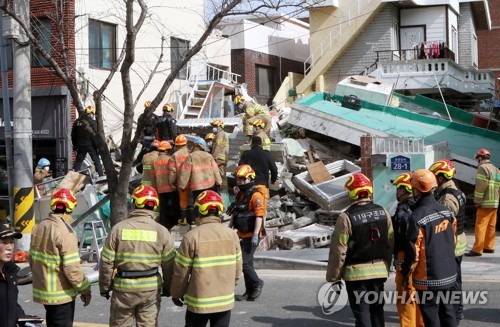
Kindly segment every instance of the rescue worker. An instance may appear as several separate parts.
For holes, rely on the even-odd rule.
[[[75,306],[75,299],[78,293],[85,307],[91,302],[91,290],[90,285],[81,268],[77,235],[68,222],[72,220],[71,214],[77,204],[76,197],[70,189],[61,188],[51,197],[50,206],[52,213],[33,228],[31,236],[29,262],[32,273],[33,301],[44,305],[46,312],[46,320],[47,326],[56,326],[67,327],[73,325]]]
[[[243,118],[243,122],[244,130],[249,138],[251,138],[253,134],[253,129],[252,124],[255,120],[260,119],[265,123],[264,131],[269,137],[272,124],[272,118],[267,109],[259,104],[248,101],[241,95],[236,96],[234,102],[236,107],[238,111],[243,111],[245,114]]]
[[[40,194],[41,195],[45,195],[45,189],[44,185],[36,185],[43,182],[45,178],[47,178],[51,176],[50,169],[50,162],[49,160],[45,158],[41,158],[38,162],[36,169],[35,167],[34,179],[34,183],[38,189]]]
[[[425,326],[456,326],[456,322],[453,304],[449,301],[439,301],[438,297],[442,299],[450,298],[450,290],[456,282],[457,272],[454,253],[456,221],[451,211],[445,206],[437,202],[432,192],[438,187],[435,175],[427,169],[418,169],[412,173],[411,180],[412,192],[417,202],[408,221],[407,237],[409,244],[405,252],[405,258],[402,266],[403,284],[408,292],[412,292],[408,288],[410,277],[416,292],[417,298]]]
[[[247,164],[250,165],[255,172],[256,176],[254,181],[256,189],[264,196],[264,210],[267,211],[267,204],[270,197],[269,190],[269,180],[273,185],[276,181],[278,172],[276,164],[270,152],[262,150],[262,139],[257,136],[253,136],[251,143],[251,149],[243,153],[239,161],[239,165]]]
[[[253,169],[248,165],[242,165],[237,167],[234,173],[237,183],[235,200],[228,210],[228,213],[231,217],[229,227],[236,229],[240,240],[242,253],[243,267],[243,271],[245,283],[245,294],[235,296],[236,301],[255,301],[261,294],[264,283],[259,277],[255,271],[253,263],[254,259],[254,254],[258,246],[261,237],[265,236],[264,224],[265,214],[264,201],[264,197],[257,189],[254,184],[254,180],[256,175]]]
[[[382,299],[374,302],[368,302],[364,296],[356,302],[356,295],[363,291],[374,293],[380,297],[384,290],[384,284],[389,274],[389,267],[392,257],[394,241],[390,214],[382,207],[373,203],[370,198],[373,192],[372,182],[363,173],[355,173],[349,177],[345,185],[345,189],[348,193],[352,203],[337,219],[331,243],[326,278],[328,282],[338,283],[344,278],[350,306],[356,321],[356,326],[384,326],[384,304]]]
[[[401,266],[404,260],[404,252],[408,242],[406,236],[407,225],[409,216],[411,215],[412,209],[416,202],[413,197],[411,183],[410,185],[411,173],[403,173],[390,182],[396,187],[396,196],[398,203],[392,221],[394,233],[394,264],[396,271],[395,281],[396,285],[396,289],[398,296],[397,309],[401,327],[405,327],[424,326],[422,316],[418,304],[404,293],[406,290],[403,284],[403,278],[401,270]],[[413,287],[410,278],[408,288],[413,292],[415,291]]]
[[[232,230],[221,224],[221,215],[224,210],[221,197],[214,191],[209,190],[203,192],[197,197],[194,205],[198,213],[197,223],[198,227],[185,234],[176,255],[171,293],[174,304],[178,306],[187,305],[187,310],[184,323],[188,327],[205,327],[210,320],[210,326],[226,327],[230,324],[231,311],[234,306],[234,289],[240,277],[242,270],[242,257],[239,239]]]
[[[189,155],[189,150],[187,146],[187,141],[186,137],[182,133],[176,137],[175,142],[176,150],[169,160],[168,168],[169,170],[169,181],[173,188],[177,190],[179,195],[180,217],[178,217],[178,224],[183,225],[187,225],[188,217],[189,193],[189,189],[181,189],[178,187],[180,180],[180,174],[182,165]],[[189,221],[191,221],[192,212],[189,210]]]
[[[142,174],[142,180],[141,185],[147,185],[151,186],[156,189],[156,182],[154,177],[155,175],[154,168],[154,164],[157,159],[159,155],[158,147],[161,141],[155,140],[151,143],[150,151],[143,156],[142,161],[142,165],[143,169]]]
[[[135,210],[130,212],[129,218],[115,225],[108,236],[102,252],[99,268],[99,286],[101,295],[109,300],[112,291],[109,326],[133,326],[134,319],[137,327],[156,326],[160,307],[161,296],[170,296],[170,291],[175,253],[174,246],[174,241],[167,229],[154,221],[153,211],[157,208],[159,202],[157,193],[152,187],[141,185],[132,192],[131,197],[134,203]],[[159,272],[160,266],[162,270],[161,276]]]
[[[270,151],[271,140],[268,136],[264,131],[265,125],[264,121],[260,119],[257,120],[256,120],[252,123],[254,130],[254,136],[260,137],[262,141],[262,148],[267,151]]]
[[[154,170],[157,190],[159,194],[160,218],[160,223],[169,230],[178,223],[177,221],[180,214],[179,199],[179,194],[170,183],[168,166],[170,158],[169,151],[172,148],[170,142],[165,140],[160,142],[159,148],[159,156],[154,164]]]
[[[165,103],[162,109],[163,115],[158,118],[155,128],[155,134],[157,139],[161,141],[166,140],[173,144],[175,139],[178,135],[177,128],[177,121],[172,116],[174,109],[172,105],[168,103]]]
[[[153,112],[150,118],[146,123],[140,137],[140,143],[142,144],[142,148],[137,157],[134,163],[137,167],[138,172],[142,173],[143,170],[142,165],[142,159],[145,154],[149,152],[151,144],[155,139],[155,130],[156,124],[159,118],[154,112]],[[147,100],[144,104],[144,112],[139,115],[137,122],[141,121],[146,114],[146,110],[151,107],[151,101]]]
[[[452,179],[456,173],[455,165],[449,160],[438,160],[429,169],[436,177],[438,187],[435,192],[435,196],[438,202],[446,206],[453,214],[456,220],[456,233],[455,260],[457,271],[457,283],[452,287],[452,291],[457,291],[459,303],[453,305],[457,322],[464,319],[463,310],[463,301],[461,293],[462,289],[461,263],[466,249],[467,243],[466,235],[464,231],[466,218],[465,213],[465,208],[466,198],[463,192],[459,190]]]
[[[226,170],[228,158],[229,148],[229,139],[228,135],[224,130],[224,122],[218,119],[211,122],[215,136],[213,140],[213,144],[211,148],[211,153],[215,160],[217,164],[222,181],[221,188],[223,190],[227,190],[227,181]],[[209,147],[207,143],[207,148]]]
[[[500,170],[490,162],[491,154],[487,149],[483,148],[477,151],[475,158],[478,163],[478,167],[475,179],[474,206],[476,207],[475,236],[475,241],[471,251],[465,254],[467,256],[480,256],[484,253],[494,253],[495,237],[495,233],[500,195]]]
[[[212,153],[212,149],[213,141],[215,137],[215,134],[213,133],[209,133],[205,136],[205,140],[207,144],[207,152],[208,150],[211,154]]]
[[[197,137],[194,142],[191,152],[181,167],[180,172],[178,188],[182,190],[186,189],[191,191],[194,199],[205,190],[212,190],[219,192],[222,181],[217,164],[212,155],[205,151],[206,145],[205,141],[201,137]],[[187,223],[193,225],[194,221],[192,215]]]
[[[92,139],[90,133],[86,128],[90,128],[97,132],[97,125],[94,119],[95,113],[95,108],[90,105],[85,108],[85,113],[91,120],[86,120],[82,117],[80,117],[74,122],[71,134],[71,138],[73,146],[76,151],[76,158],[73,167],[73,171],[79,171],[88,152],[94,164],[96,171],[100,177],[105,175],[104,174],[102,166],[97,149],[97,146]]]

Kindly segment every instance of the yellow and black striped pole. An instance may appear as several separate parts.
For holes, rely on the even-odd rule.
[[[14,222],[15,230],[24,234],[30,234],[35,224],[34,207],[33,209],[34,199],[34,187],[28,187],[24,188],[14,187]],[[19,246],[19,248],[25,251],[29,250],[29,243],[28,237],[23,237],[21,244],[28,244],[27,248],[25,250],[26,246]]]

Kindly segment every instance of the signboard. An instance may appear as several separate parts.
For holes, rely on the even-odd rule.
[[[411,169],[411,161],[409,157],[401,156],[395,156],[397,157],[392,157],[390,160],[390,166],[392,171],[410,171]]]

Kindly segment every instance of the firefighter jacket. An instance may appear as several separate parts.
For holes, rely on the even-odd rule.
[[[170,184],[176,188],[177,188],[179,184],[180,178],[181,167],[189,155],[189,150],[187,146],[182,146],[173,154],[169,160],[168,168],[169,170],[169,176]]]
[[[228,160],[229,145],[229,141],[228,134],[222,130],[217,132],[214,139],[213,138],[213,143],[211,153],[218,165],[226,165]]]
[[[235,210],[231,212],[234,228],[238,225],[235,221],[237,219],[245,219],[248,226],[249,226],[248,231],[243,231],[237,230],[237,233],[240,238],[250,238],[254,235],[255,221],[260,216],[263,220],[261,229],[259,232],[259,237],[263,237],[263,229],[265,225],[266,208],[264,206],[264,195],[254,186],[244,192],[237,193],[234,204],[231,205]],[[245,215],[245,217],[236,217],[239,215]]]
[[[456,232],[457,240],[456,238],[455,256],[460,256],[464,254],[466,249],[467,243],[466,237],[464,231],[466,217],[465,212],[465,208],[466,198],[464,193],[457,188],[453,180],[448,180],[437,188],[435,192],[436,198],[438,202],[446,206],[453,214],[456,220]]]
[[[262,146],[263,150],[268,151],[270,151],[270,147],[271,143],[270,139],[266,133],[265,134],[264,130],[260,130],[257,134],[258,137],[261,138],[262,142]]]
[[[158,118],[155,128],[156,139],[163,141],[163,140],[172,141],[176,138],[178,134],[177,129],[177,122],[170,113],[164,112],[162,116]]]
[[[254,146],[249,150],[244,152],[240,158],[239,165],[247,164],[250,165],[255,172],[256,176],[254,181],[256,185],[264,185],[269,188],[269,179],[273,185],[276,181],[278,172],[276,164],[273,158],[269,151],[264,151],[261,146]]]
[[[202,314],[230,311],[234,306],[234,288],[238,281],[242,272],[242,257],[239,239],[235,232],[220,223],[220,218],[213,216],[209,216],[200,219],[199,226],[188,232],[184,237],[176,254],[173,280],[171,290],[171,297],[176,298],[184,297],[184,302],[187,306],[189,311]]]
[[[477,173],[475,178],[475,182],[474,203],[479,204],[481,208],[498,208],[499,204],[500,192],[500,170],[493,165],[489,160],[482,160],[478,166]]]
[[[403,262],[404,258],[404,252],[407,245],[407,226],[408,220],[412,212],[412,209],[416,202],[414,198],[411,196],[406,199],[398,203],[395,213],[392,219],[394,234],[394,265],[397,270],[401,270],[401,266]]]
[[[372,203],[371,199],[362,199],[352,203],[350,207],[338,217],[332,237],[326,278],[330,283],[342,279],[349,281],[387,278],[389,274],[389,267],[392,257],[394,241],[392,224],[390,214],[382,207]]]
[[[161,152],[159,156],[154,163],[154,176],[156,187],[158,193],[165,193],[174,191],[174,189],[170,183],[168,166],[171,156],[165,152]]]
[[[113,290],[133,293],[157,290],[161,288],[168,293],[170,289],[173,271],[173,266],[175,254],[174,245],[174,240],[166,228],[154,221],[153,211],[144,209],[136,209],[130,212],[129,218],[115,225],[108,236],[102,254],[99,269],[99,285],[101,294]],[[158,270],[161,265],[163,280]]]
[[[405,252],[405,258],[402,268],[403,279],[408,279],[411,273],[413,284],[416,290],[436,290],[449,289],[456,281],[457,275],[454,250],[455,248],[455,237],[456,221],[451,212],[447,207],[437,202],[438,201],[430,194],[419,199],[416,204],[412,214],[409,219],[407,235],[409,243]]]
[[[196,146],[195,146],[181,167],[179,173],[180,172],[178,188],[181,189],[189,189],[194,191],[210,189],[215,185],[221,185],[222,181],[218,167],[212,155]]]
[[[79,118],[74,122],[71,134],[71,138],[73,146],[77,148],[80,146],[95,146],[90,134],[86,129],[85,123],[83,118]],[[88,121],[90,128],[97,132],[97,125],[96,121],[91,119],[92,120]]]
[[[14,262],[8,262],[4,264],[2,273],[0,277],[0,309],[0,326],[5,327],[17,327],[16,322],[18,318],[25,315],[25,314],[22,308],[18,303],[17,272],[19,271],[19,267]]]
[[[83,293],[87,291],[90,285],[83,273],[80,264],[80,258],[78,250],[78,242],[76,234],[73,229],[65,220],[64,214],[59,214],[51,213],[48,217],[39,224],[35,226],[32,231],[29,260],[32,273],[33,287],[33,296],[34,302],[51,305],[68,303],[74,300],[78,293]]]
[[[154,164],[159,155],[159,151],[152,151],[148,153],[146,153],[143,157],[142,162],[143,168],[142,185],[147,185],[151,186],[156,189],[156,182],[154,177],[155,175],[154,168]]]

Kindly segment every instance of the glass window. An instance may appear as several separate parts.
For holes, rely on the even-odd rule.
[[[111,69],[116,60],[116,25],[94,20],[90,20],[89,29],[89,65],[94,68]]]
[[[177,66],[182,60],[185,54],[189,49],[189,41],[172,37],[171,38],[171,42],[170,47],[171,51],[171,67],[173,68]],[[185,65],[178,73],[177,78],[181,79],[185,79],[187,76],[187,70]]]
[[[273,96],[275,92],[274,83],[275,69],[271,67],[260,66],[256,66],[257,91],[257,95],[262,96]]]
[[[51,28],[50,19],[46,18],[39,19],[31,20],[31,27],[33,35],[41,42],[43,48],[47,53],[51,54]],[[41,53],[32,46],[31,63],[31,67],[42,67],[49,66],[48,61],[43,57]]]

